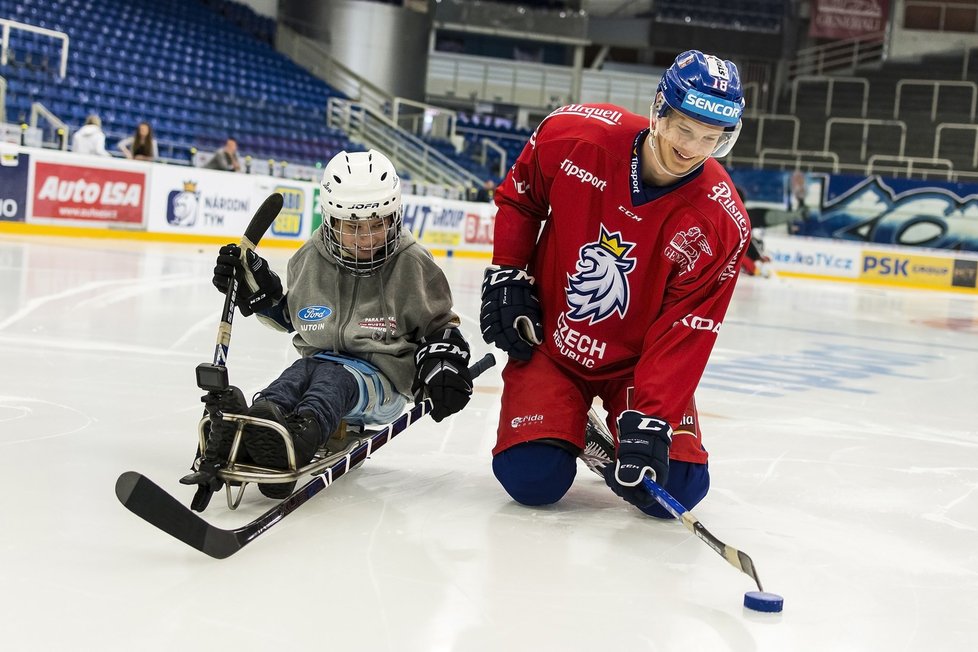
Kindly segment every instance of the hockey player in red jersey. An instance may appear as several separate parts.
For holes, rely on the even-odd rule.
[[[730,152],[740,131],[744,102],[738,71],[734,63],[692,50],[679,55],[661,78],[648,119],[611,105],[568,105],[555,110],[541,123],[497,191],[492,266],[485,271],[480,319],[484,338],[509,354],[493,461],[494,474],[513,499],[525,505],[545,505],[560,500],[574,481],[577,455],[583,450],[588,411],[595,397],[601,398],[618,441],[616,460],[601,471],[608,485],[620,496],[652,516],[671,518],[642,487],[641,478],[648,473],[689,509],[703,499],[709,489],[708,456],[700,437],[694,394],[720,329],[751,234],[747,214],[723,166],[713,160]]]

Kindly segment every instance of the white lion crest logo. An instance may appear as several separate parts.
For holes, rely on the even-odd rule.
[[[628,305],[629,289],[627,275],[635,266],[637,259],[625,256],[636,244],[622,241],[619,233],[611,234],[602,227],[598,243],[585,244],[580,251],[580,257],[576,265],[576,273],[569,275],[566,291],[567,301],[571,309],[567,316],[576,321],[588,319],[591,324],[601,321],[616,311],[623,317]]]

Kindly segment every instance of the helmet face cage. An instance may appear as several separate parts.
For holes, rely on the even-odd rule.
[[[327,250],[339,264],[358,276],[367,276],[378,270],[394,253],[399,245],[402,223],[401,186],[394,166],[385,156],[374,150],[367,152],[350,153],[342,152],[334,157],[325,167],[320,196],[320,207],[323,219],[322,236]]]
[[[323,236],[327,249],[339,264],[358,276],[369,276],[378,269],[393,255],[399,244],[402,221],[402,214],[400,208],[394,213],[351,219],[346,219],[331,215],[323,208]]]
[[[697,50],[690,50],[679,55],[663,75],[658,86],[655,100],[652,106],[650,121],[653,130],[657,120],[667,115],[668,111],[673,110],[701,123],[723,128],[724,133],[711,155],[719,158],[729,153],[735,144],[741,130],[741,118],[745,104],[738,69],[733,62],[705,54]]]

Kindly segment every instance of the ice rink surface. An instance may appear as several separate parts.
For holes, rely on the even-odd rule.
[[[514,504],[491,476],[490,461],[500,389],[499,367],[482,376],[468,409],[444,423],[420,422],[232,557],[218,562],[158,531],[120,506],[113,485],[124,470],[141,471],[188,505],[194,490],[177,483],[191,461],[201,408],[193,368],[212,359],[222,300],[209,282],[216,247],[116,241],[4,237],[0,241],[0,515],[0,647],[4,650],[119,650],[536,651],[597,650],[769,651],[974,650],[978,626],[978,300],[971,296],[777,279],[742,278],[697,397],[711,460],[712,493],[693,511],[715,536],[751,555],[766,589],[785,596],[782,615],[748,613],[741,600],[753,584],[678,523],[651,520],[616,497],[582,465],[569,495],[555,507],[532,509]],[[289,337],[238,316],[228,357],[231,380],[250,396],[294,358]],[[482,260],[442,259],[476,355],[487,351],[477,327]],[[202,516],[223,528],[240,526],[275,505],[251,487],[236,512],[217,497]],[[290,250],[265,249],[264,253],[282,273]]]

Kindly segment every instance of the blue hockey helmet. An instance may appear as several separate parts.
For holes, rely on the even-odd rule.
[[[745,103],[738,68],[732,61],[724,60],[697,50],[691,50],[681,53],[664,73],[658,85],[656,99],[653,105],[653,118],[662,118],[668,109],[672,109],[694,120],[713,126],[723,128],[728,135],[720,140],[713,156],[724,156],[731,150],[739,134]]]

